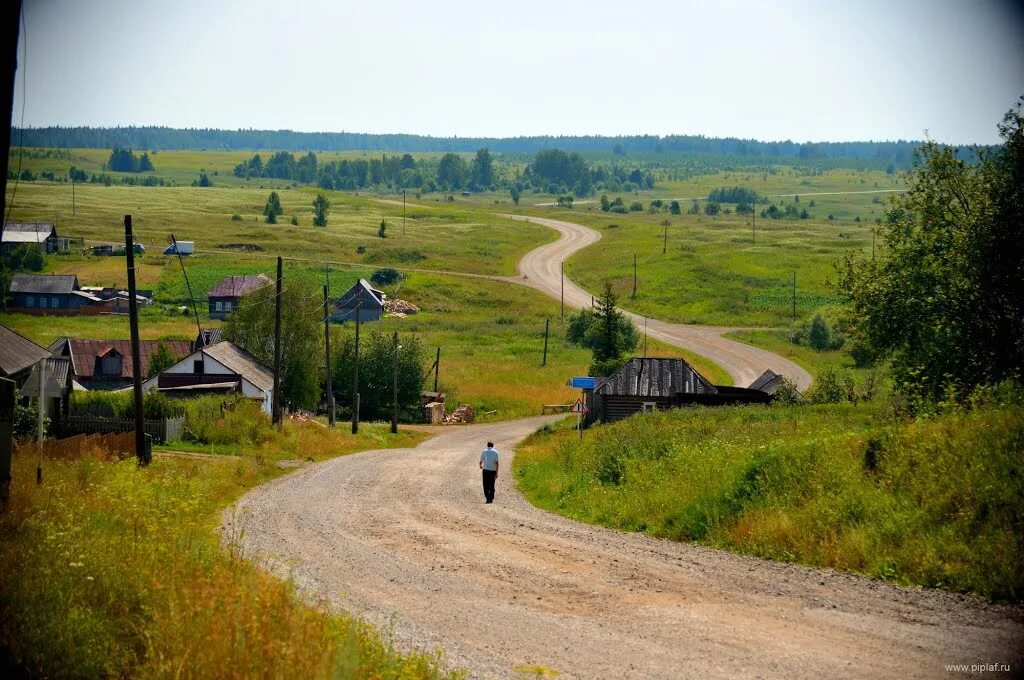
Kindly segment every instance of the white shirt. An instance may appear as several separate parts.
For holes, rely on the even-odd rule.
[[[480,461],[482,464],[483,469],[487,470],[496,471],[498,468],[499,453],[494,449],[489,447],[482,451],[480,457]]]

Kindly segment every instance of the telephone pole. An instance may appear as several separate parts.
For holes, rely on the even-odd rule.
[[[670,222],[666,219],[663,223],[664,228],[663,249],[663,255],[667,253],[667,230]]]
[[[403,189],[403,238],[406,234],[406,189]]]
[[[549,324],[550,319],[546,319],[545,321],[544,344],[542,366],[546,366],[546,361],[548,348],[548,344]]]
[[[282,274],[283,268],[282,259],[279,255],[277,259],[276,284],[275,312],[274,349],[274,373],[272,419],[274,425],[281,427],[282,423],[281,384],[281,320]]]
[[[792,318],[794,322],[796,319],[796,273],[797,272],[793,271],[792,278]]]
[[[637,290],[637,260],[636,255],[634,252],[633,263],[634,274],[633,281],[633,288],[631,297],[635,298]]]
[[[434,383],[433,390],[436,394],[438,392],[438,388],[439,368],[440,362],[441,350],[440,345],[437,349],[436,358],[434,366]]]
[[[132,215],[124,215],[129,305],[130,332],[132,356],[135,434],[136,455],[139,467],[150,464],[151,452],[147,446],[144,424],[142,387],[142,370],[140,352],[140,344],[134,256],[134,243],[132,229]]]
[[[356,297],[355,316],[355,346],[352,385],[352,415],[351,430],[352,434],[357,434],[359,429],[359,410],[360,406],[359,385],[359,350],[360,328],[360,314],[361,288],[357,293]]]
[[[564,320],[564,260],[560,264],[560,278],[561,292],[560,296],[561,304],[560,318]]]
[[[398,333],[395,331],[392,338],[393,342],[393,409],[391,425],[391,432],[395,435],[398,431],[398,415],[399,411],[398,392],[399,350]]]
[[[326,282],[323,287],[325,348],[326,366],[326,403],[329,426],[333,428],[336,424],[335,409],[335,403],[333,389],[333,378],[331,366],[330,329],[329,323],[330,319],[329,304],[329,287]]]

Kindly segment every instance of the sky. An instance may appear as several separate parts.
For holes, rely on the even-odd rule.
[[[174,0],[25,0],[12,124],[83,126],[147,125],[422,134],[450,137],[553,135],[684,134],[798,141],[930,139],[959,144],[998,142],[997,122],[1024,92],[1024,8],[1010,0],[857,0],[844,2],[704,0],[491,2],[360,0]]]

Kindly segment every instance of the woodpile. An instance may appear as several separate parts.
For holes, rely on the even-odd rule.
[[[475,419],[475,413],[471,404],[462,404],[457,408],[445,417],[443,422],[450,424],[458,424],[473,423]]]
[[[410,314],[414,314],[420,311],[418,307],[407,301],[399,299],[393,299],[389,298],[384,301],[383,306],[385,313],[389,316],[402,318]]]

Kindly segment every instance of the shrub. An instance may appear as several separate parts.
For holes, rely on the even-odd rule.
[[[836,369],[832,367],[827,367],[819,372],[812,387],[807,396],[810,403],[815,404],[821,404],[840,403],[845,401],[856,402],[855,381],[849,372]]]
[[[392,285],[398,283],[406,278],[404,274],[393,268],[384,268],[376,270],[371,276],[370,280],[374,285],[383,286]]]

